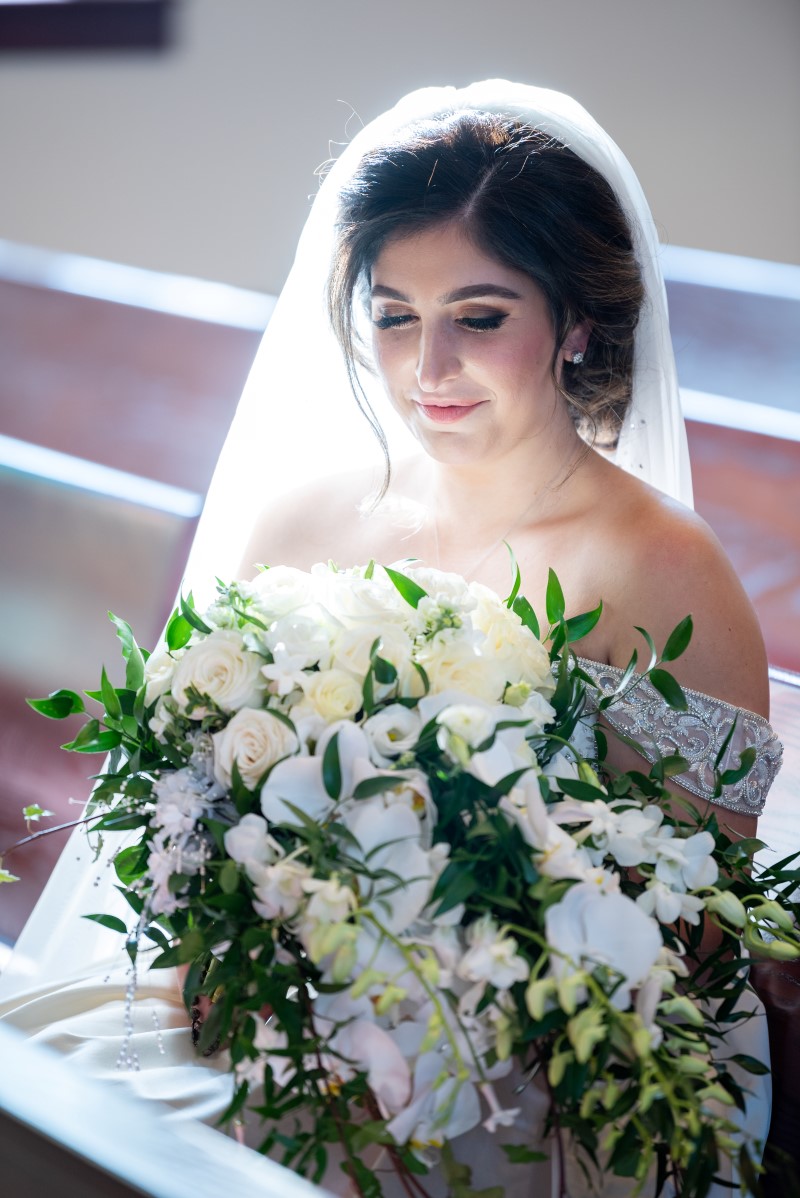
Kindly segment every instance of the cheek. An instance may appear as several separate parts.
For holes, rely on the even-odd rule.
[[[395,338],[383,336],[372,336],[372,355],[378,375],[390,391],[395,384],[402,370],[404,357],[402,346],[398,344]]]

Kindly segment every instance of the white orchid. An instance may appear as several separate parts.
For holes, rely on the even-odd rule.
[[[482,983],[483,988],[489,983],[499,990],[506,990],[515,983],[527,980],[529,973],[529,965],[518,953],[518,942],[497,925],[491,917],[487,915],[481,917],[468,927],[466,933],[467,949],[456,968],[457,975],[467,981]]]
[[[556,980],[566,973],[585,968],[594,971],[598,965],[610,970],[615,990],[611,1001],[620,1009],[627,1009],[631,999],[631,990],[641,984],[658,958],[662,945],[662,940],[657,924],[631,899],[620,893],[609,894],[590,882],[573,885],[559,902],[548,908],[545,914],[545,933],[552,951],[551,968]]]

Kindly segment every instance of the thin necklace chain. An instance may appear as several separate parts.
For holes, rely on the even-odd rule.
[[[539,500],[552,492],[556,479],[563,469],[559,467],[545,484],[530,500],[514,520],[468,567],[460,572],[468,581],[474,578],[476,572],[511,534],[520,526]],[[432,514],[432,522],[436,561],[436,568],[441,569],[441,552],[438,520],[435,511]],[[568,477],[572,469],[572,459],[571,457],[564,473],[564,479]]]

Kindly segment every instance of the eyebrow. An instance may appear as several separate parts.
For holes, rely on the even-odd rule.
[[[439,298],[439,303],[445,305],[469,299],[488,297],[516,300],[522,299],[521,295],[509,288],[489,283],[479,283],[462,287],[449,292]],[[393,299],[403,302],[410,302],[407,296],[395,289],[377,283],[372,289],[371,293],[373,298],[386,298]]]

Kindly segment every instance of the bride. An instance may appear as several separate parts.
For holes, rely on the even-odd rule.
[[[766,659],[754,612],[713,534],[693,512],[687,455],[652,218],[632,169],[612,141],[577,103],[560,94],[494,80],[465,89],[430,89],[414,93],[361,132],[331,168],[315,203],[220,462],[187,572],[196,594],[207,578],[251,572],[256,562],[301,566],[331,557],[341,564],[410,558],[481,581],[502,593],[510,575],[505,541],[513,546],[533,608],[543,610],[548,567],[555,568],[574,613],[604,603],[604,617],[580,648],[599,687],[613,687],[644,625],[660,645],[681,618],[691,611],[696,634],[675,672],[689,694],[690,712],[680,717],[645,685],[614,720],[654,749],[683,752],[691,767],[678,781],[693,795],[711,801],[711,762],[738,711],[731,756],[750,744],[759,752],[752,774],[720,799],[719,819],[733,834],[751,836],[781,753],[769,726]],[[204,1119],[218,1112],[230,1095],[220,1061],[196,1063],[174,979],[145,977],[129,1018],[139,1070],[115,1071],[125,974],[105,963],[104,929],[75,920],[81,912],[110,909],[90,889],[102,873],[71,843],[20,943],[17,959],[0,982],[0,1014],[31,1034],[77,1056],[81,1066]],[[737,1050],[768,1057],[763,1019],[737,1027]],[[369,464],[369,446],[351,417],[358,404],[386,454],[382,471]],[[764,1087],[748,1105],[748,1130],[763,1139],[770,1112]],[[484,1139],[472,1137],[487,1184],[503,1176]],[[629,769],[631,751],[618,744],[609,751],[613,765]],[[531,1180],[515,1169],[516,1185],[530,1193]]]

